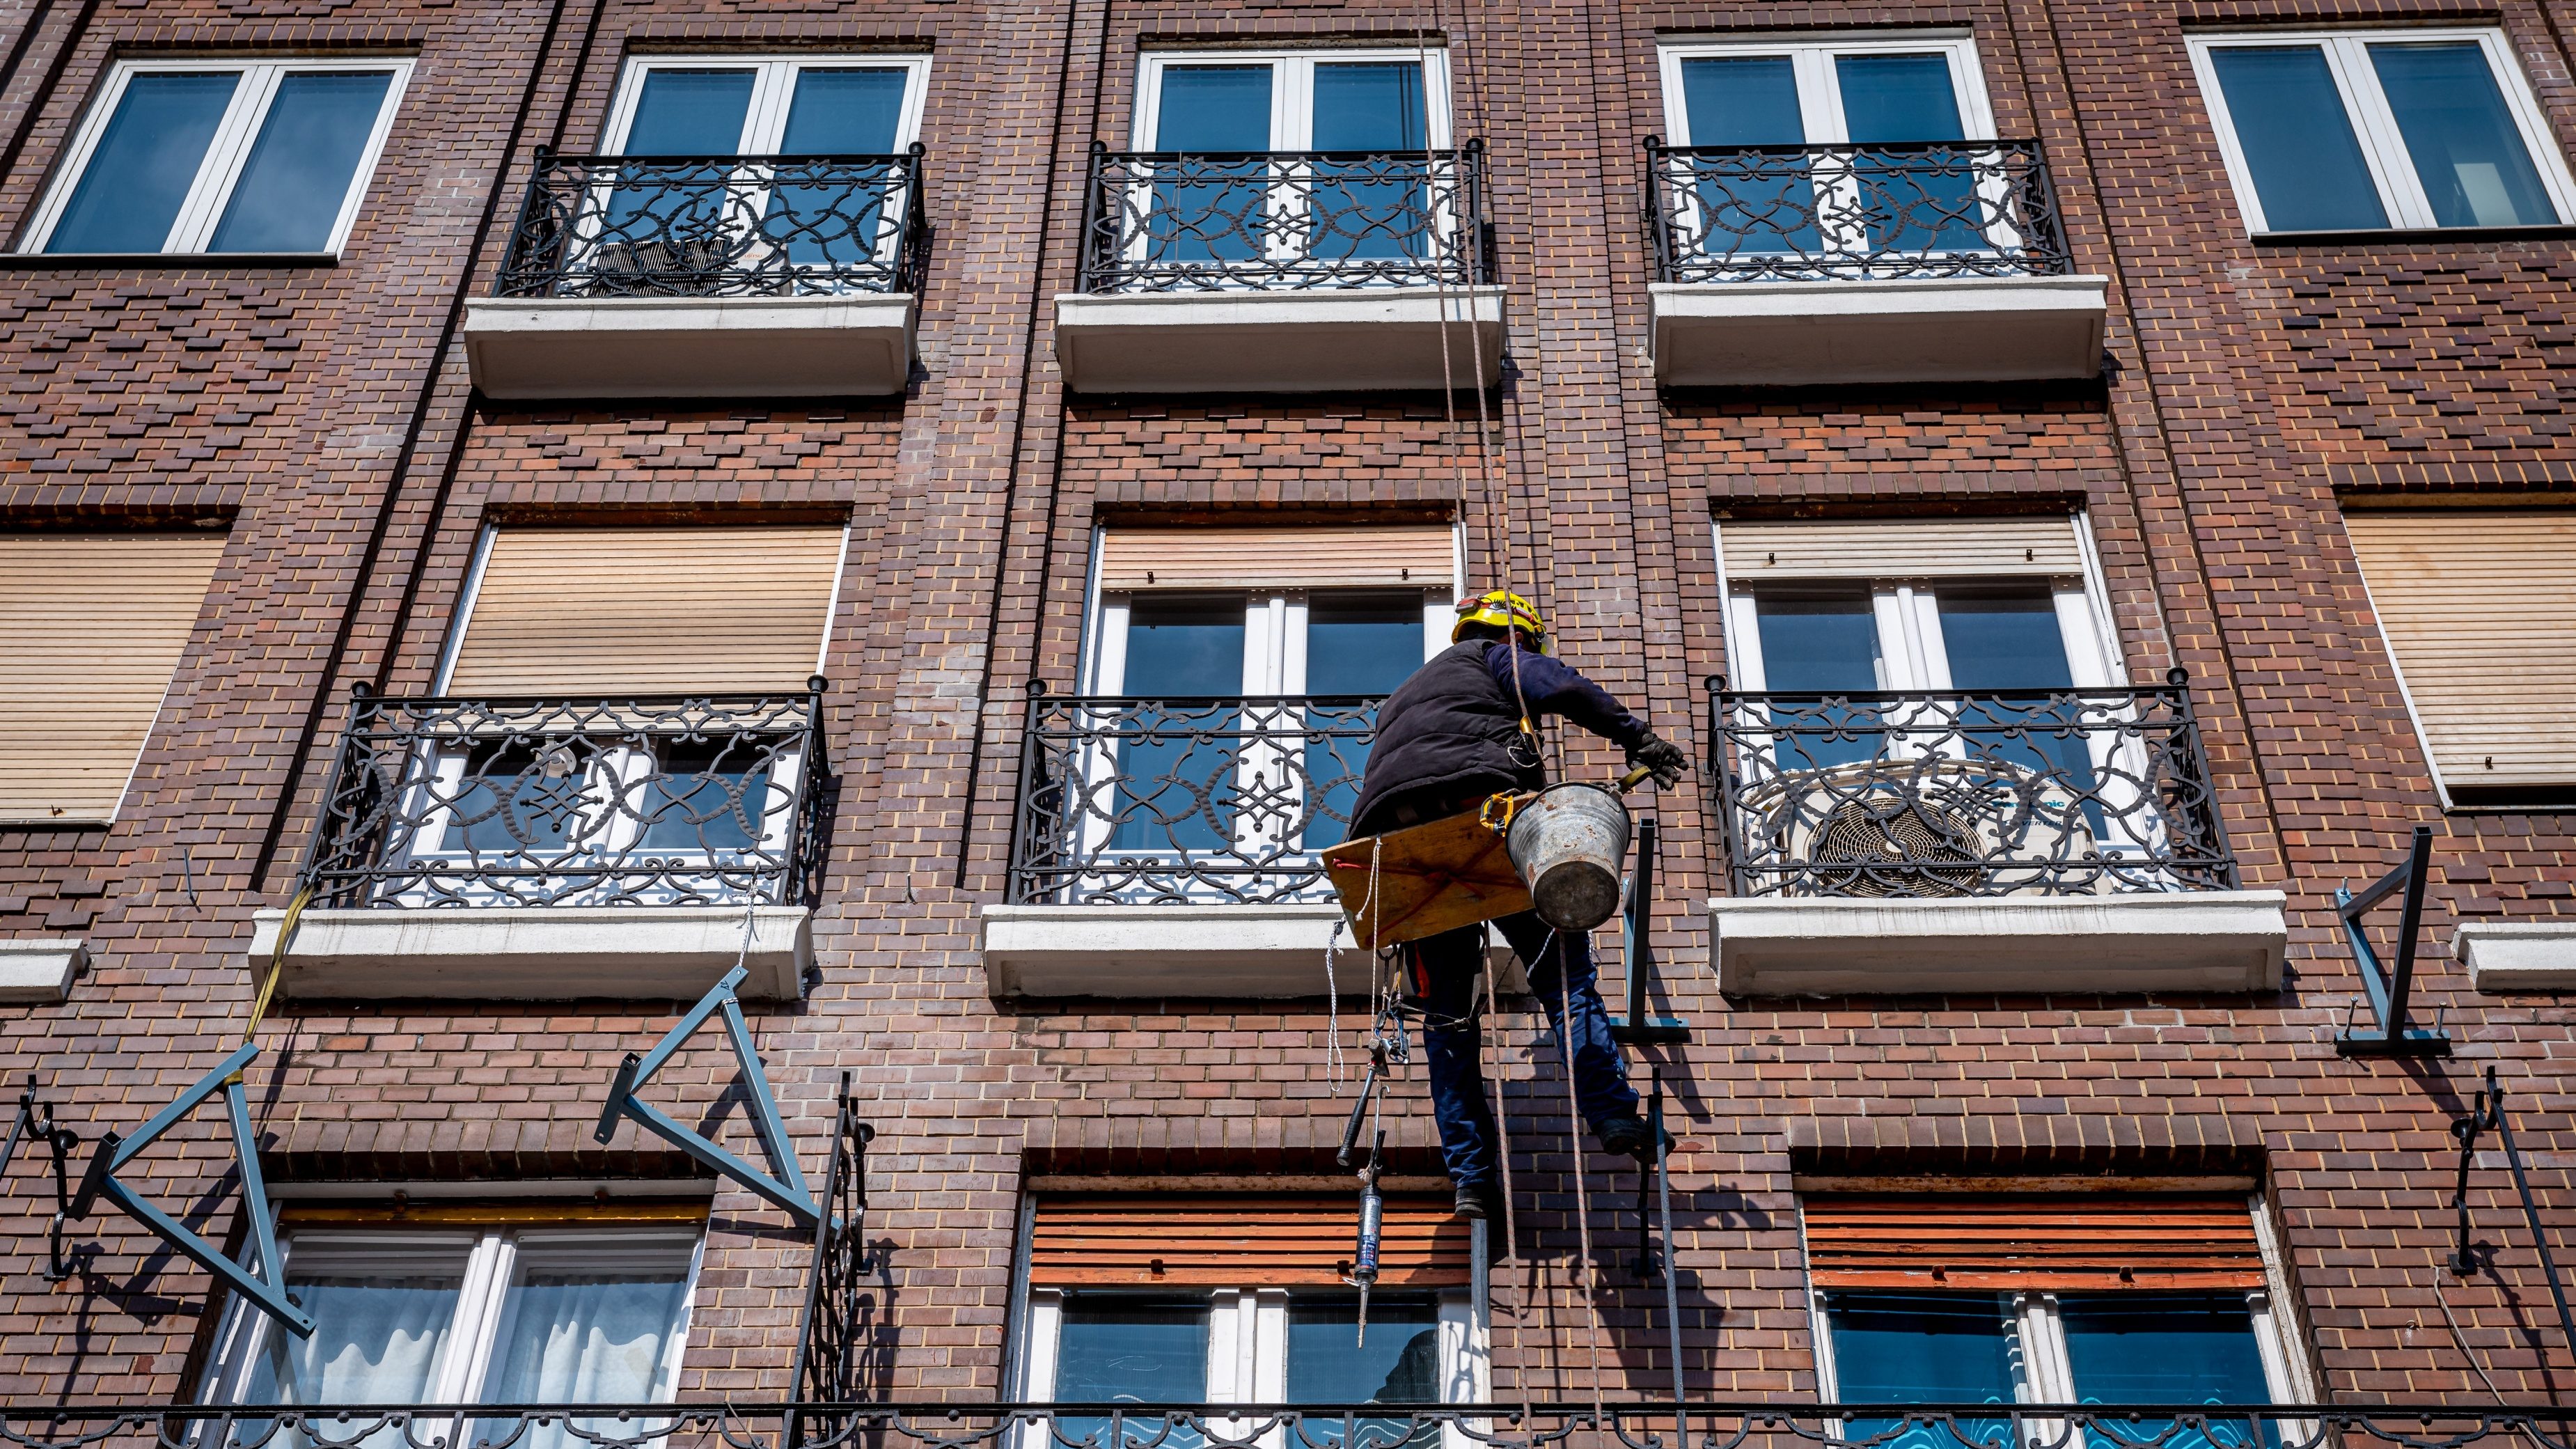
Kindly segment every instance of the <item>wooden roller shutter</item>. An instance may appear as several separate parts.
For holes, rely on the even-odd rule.
[[[1359,1201],[1356,1193],[1329,1197],[1128,1195],[1040,1199],[1035,1216],[1030,1281],[1038,1286],[1337,1286],[1345,1280],[1356,1240]],[[1470,1231],[1445,1198],[1388,1196],[1381,1239],[1381,1286],[1455,1286],[1469,1281]]]
[[[1156,589],[1276,587],[1452,587],[1455,576],[1454,534],[1448,526],[1390,526],[1339,529],[1321,528],[1109,530],[1102,537],[1099,587],[1111,592]]]
[[[2353,512],[2344,519],[2375,613],[2393,654],[2431,757],[2454,791],[2576,784],[2576,511],[2477,510]]]
[[[501,528],[492,537],[446,690],[457,695],[594,694],[676,694],[800,690],[816,669],[826,632],[844,532],[838,526]]]
[[[2078,576],[2084,569],[2073,518],[2063,514],[2033,517],[1721,523],[1718,535],[1728,578],[1739,583],[1779,580],[2034,576]]]
[[[0,534],[0,820],[54,823],[111,821],[202,608],[226,538],[212,530],[185,534]]]
[[[2226,1196],[2107,1197],[2084,1194],[2005,1196],[1922,1193],[1903,1196],[1812,1196],[1803,1205],[1810,1275],[1816,1286],[1830,1288],[1931,1288],[1997,1290],[2253,1289],[2264,1286],[2263,1266],[2248,1206],[2243,1198]]]

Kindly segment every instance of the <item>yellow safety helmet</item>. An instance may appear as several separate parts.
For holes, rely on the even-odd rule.
[[[1494,590],[1472,599],[1459,602],[1455,607],[1459,617],[1452,634],[1452,642],[1459,642],[1469,624],[1481,624],[1501,628],[1517,628],[1527,635],[1532,649],[1542,654],[1546,652],[1546,627],[1535,606],[1524,597],[1508,590]]]

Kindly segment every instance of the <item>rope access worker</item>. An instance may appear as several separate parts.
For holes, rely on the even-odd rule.
[[[1381,706],[1353,817],[1353,839],[1459,815],[1497,792],[1535,790],[1547,783],[1530,716],[1554,713],[1625,748],[1630,767],[1644,766],[1665,788],[1677,783],[1688,759],[1600,687],[1546,653],[1546,627],[1531,602],[1516,593],[1498,590],[1459,604],[1452,645],[1406,679]],[[1486,955],[1484,926],[1471,924],[1401,946],[1408,993],[1422,1005],[1429,1086],[1458,1216],[1494,1217],[1500,1213],[1496,1129],[1482,1073],[1474,981]],[[1492,922],[1517,953],[1560,1041],[1570,1038],[1578,1108],[1603,1150],[1631,1157],[1648,1149],[1648,1130],[1610,1028],[1586,934],[1555,932],[1532,910]]]

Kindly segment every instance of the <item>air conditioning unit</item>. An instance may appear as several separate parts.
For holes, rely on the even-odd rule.
[[[2082,868],[2101,857],[2082,799],[2058,776],[2000,761],[1927,755],[1912,759],[1878,759],[1825,769],[1773,776],[1750,785],[1740,795],[1746,863],[1794,893],[1879,898],[1963,897],[2045,886],[2058,893],[2090,893],[2109,888],[2107,872]]]

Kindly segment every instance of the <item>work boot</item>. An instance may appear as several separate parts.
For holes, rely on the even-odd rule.
[[[1471,1185],[1456,1187],[1452,1216],[1468,1220],[1499,1220],[1503,1215],[1499,1192],[1489,1185]]]
[[[1630,1114],[1605,1118],[1594,1126],[1596,1140],[1604,1151],[1650,1163],[1656,1154],[1648,1123],[1637,1114]],[[1668,1153],[1675,1144],[1675,1139],[1667,1131],[1663,1134],[1662,1149]]]

